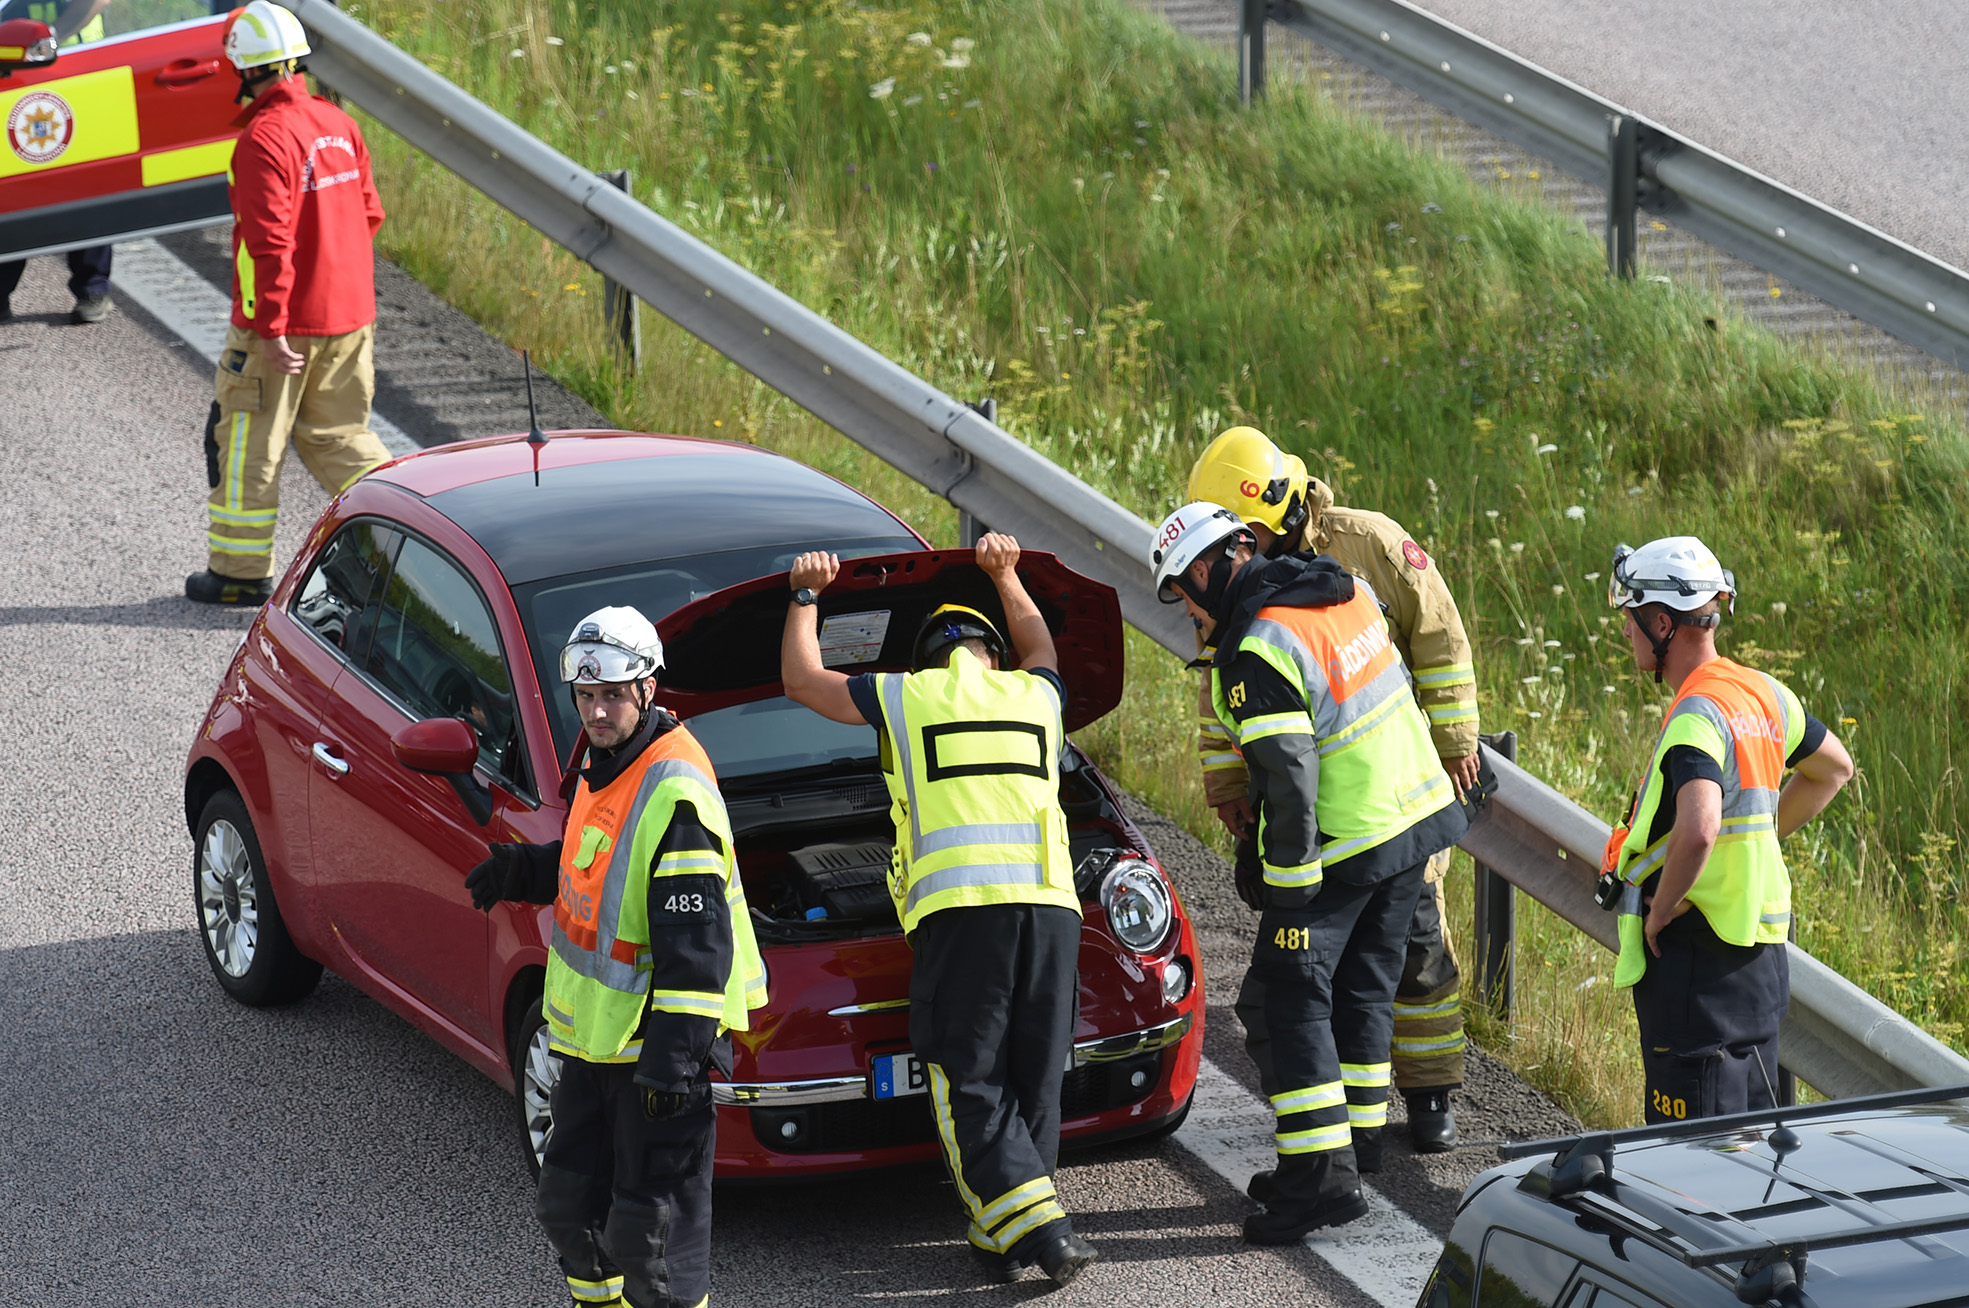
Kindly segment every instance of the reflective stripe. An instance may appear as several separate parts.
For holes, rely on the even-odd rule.
[[[225,554],[246,555],[261,555],[270,554],[273,548],[273,542],[270,537],[264,541],[254,542],[247,539],[223,536],[213,533],[208,533],[208,544],[214,552]]]
[[[254,261],[244,242],[236,236],[237,246],[235,261],[236,283],[242,314],[249,322],[254,319],[257,307],[256,276]],[[230,177],[230,163],[227,170]]]
[[[1202,756],[1202,768],[1205,772],[1242,768],[1244,764],[1241,756],[1237,752],[1209,753]]]
[[[1041,1176],[1016,1187],[995,1199],[976,1216],[975,1225],[987,1230],[1037,1201],[1055,1197],[1056,1191],[1050,1177]]]
[[[720,992],[668,992],[652,990],[650,994],[650,1006],[652,1010],[688,1015],[718,1018],[723,1015],[724,995]]]
[[[1471,663],[1434,666],[1415,670],[1412,677],[1419,688],[1427,689],[1474,681],[1474,669]]]
[[[1305,1089],[1286,1092],[1271,1096],[1270,1101],[1276,1115],[1281,1117],[1296,1113],[1312,1111],[1337,1106],[1344,1102],[1343,1084],[1337,1081]]]
[[[265,525],[274,523],[278,512],[277,508],[253,510],[243,510],[225,509],[208,505],[208,515],[213,522],[235,525]]]
[[[961,888],[1011,884],[1022,885],[1046,885],[1042,864],[1034,863],[978,864],[964,865],[943,869],[919,878],[909,888],[904,907],[905,917],[925,898],[943,891]]]
[[[570,1016],[555,1006],[551,1000],[543,1000],[543,1009],[549,1020],[556,1022],[565,1027],[572,1028],[574,1019]]]
[[[652,874],[657,877],[686,874],[692,872],[723,873],[724,863],[722,856],[703,850],[690,851],[679,851],[663,855],[653,869]]]
[[[1023,1214],[1007,1225],[994,1236],[1000,1252],[1007,1251],[1021,1239],[1033,1230],[1050,1222],[1064,1219],[1066,1215],[1063,1209],[1055,1200],[1046,1199],[1026,1210]]]
[[[1313,735],[1313,725],[1310,716],[1301,710],[1254,717],[1238,724],[1238,740],[1241,746],[1248,747],[1255,742],[1276,736],[1292,734]]]
[[[1448,1052],[1464,1048],[1466,1043],[1465,1036],[1459,1032],[1453,1035],[1434,1038],[1421,1037],[1407,1038],[1396,1036],[1391,1043],[1395,1054],[1409,1056]]]
[[[227,508],[233,511],[243,511],[242,484],[247,439],[250,428],[250,415],[244,411],[234,413],[228,453],[229,475],[226,490]]]
[[[1320,741],[1318,753],[1323,758],[1356,744],[1373,728],[1405,703],[1411,702],[1398,693],[1388,695],[1349,725]]]
[[[604,1303],[621,1298],[624,1279],[620,1276],[602,1280],[587,1280],[567,1275],[566,1282],[573,1299],[585,1303]]]
[[[911,848],[914,856],[923,857],[948,849],[975,844],[1010,844],[1037,845],[1043,837],[1038,823],[977,823],[934,829]]]
[[[1792,920],[1792,913],[1788,912],[1781,913],[1765,913],[1760,915],[1760,922],[1766,925],[1786,925]]]
[[[1667,850],[1667,839],[1665,835],[1661,840],[1624,872],[1623,877],[1633,886],[1638,887],[1659,866],[1665,861]]]
[[[1474,701],[1461,703],[1427,709],[1428,720],[1433,724],[1445,724],[1463,721],[1473,721],[1478,719],[1478,709]]]
[[[1415,1005],[1405,1004],[1397,1000],[1393,1006],[1395,1021],[1414,1021],[1460,1013],[1460,994],[1445,1001],[1429,1005]]]
[[[1323,881],[1322,862],[1316,861],[1308,864],[1291,867],[1277,867],[1267,862],[1262,864],[1263,879],[1266,884],[1287,888],[1300,888],[1319,885]]]
[[[953,1180],[968,1211],[974,1218],[981,1212],[983,1205],[964,1180],[962,1155],[955,1138],[953,1120],[949,1104],[947,1078],[941,1066],[935,1063],[925,1063],[934,1113],[940,1138]]]
[[[1287,1133],[1275,1133],[1276,1150],[1283,1156],[1327,1151],[1351,1145],[1352,1128],[1349,1123],[1343,1122],[1334,1125]]]
[[[1374,1104],[1348,1104],[1349,1125],[1351,1129],[1369,1129],[1385,1126],[1388,1115],[1388,1104],[1386,1099]]]
[[[1769,831],[1774,833],[1776,824],[1774,814],[1746,814],[1748,815],[1724,818],[1720,824],[1719,835],[1738,835]]]
[[[1344,1063],[1340,1065],[1343,1085],[1353,1087],[1387,1087],[1391,1082],[1392,1062],[1361,1065]]]

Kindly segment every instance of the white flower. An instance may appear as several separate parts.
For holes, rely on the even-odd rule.
[[[1552,640],[1549,639],[1543,642],[1543,648],[1561,648],[1561,642],[1557,640]]]
[[[1490,509],[1485,511],[1485,516],[1492,521],[1498,520],[1500,513],[1497,509]]]
[[[923,32],[912,32],[906,38],[906,43],[920,47],[928,47],[933,42],[930,34]]]
[[[1515,643],[1520,647],[1529,647],[1536,643],[1533,638],[1519,638]]]
[[[1590,583],[1598,581],[1602,574],[1597,571],[1584,574],[1584,580]]]
[[[1521,678],[1521,683],[1526,684],[1532,684],[1539,683],[1542,679],[1540,675],[1535,674]]]
[[[1538,719],[1542,719],[1542,712],[1536,711],[1529,711],[1526,716],[1534,720]]]
[[[1643,489],[1639,486],[1629,487],[1626,493],[1631,497],[1638,497],[1643,493]]]
[[[557,47],[564,46],[565,42],[562,38],[550,36],[544,39],[547,45]]]
[[[971,61],[969,55],[960,52],[951,55],[941,60],[941,66],[946,68],[957,69],[970,67]]]
[[[1556,597],[1565,595],[1565,586],[1556,583],[1551,586],[1551,592]]]
[[[1556,444],[1548,442],[1537,447],[1535,453],[1539,455],[1556,452],[1558,448]]]
[[[981,108],[983,103],[981,99],[972,99],[964,102],[961,106],[962,109],[971,110]]]
[[[1598,975],[1594,975],[1589,977],[1575,987],[1576,991],[1583,991],[1590,988],[1594,985],[1602,982],[1604,978]]]
[[[623,70],[634,73],[637,69],[637,65],[635,61],[630,59],[623,59],[620,65]]]
[[[1773,616],[1781,617],[1785,615],[1787,611],[1787,604],[1781,600],[1773,603],[1769,606],[1770,612]]]
[[[1577,521],[1582,521],[1587,515],[1582,505],[1572,505],[1567,508],[1564,515],[1568,520]]]
[[[951,40],[950,47],[954,52],[967,52],[977,47],[974,39],[966,37],[958,37]]]
[[[1504,545],[1498,537],[1493,537],[1488,539],[1488,545],[1494,550],[1501,551]]]
[[[525,58],[526,52],[522,49],[516,48],[510,51],[510,58]]]
[[[904,107],[912,107],[923,102],[924,97],[920,94],[905,98],[903,102]]]
[[[1603,685],[1601,693],[1610,695],[1617,693],[1616,688],[1610,685]]]
[[[1510,550],[1515,554],[1522,554],[1526,547],[1524,542],[1513,542],[1510,546]]]
[[[640,98],[639,94],[633,90],[628,90],[626,93],[627,97],[632,100],[639,100]]]
[[[615,76],[618,72],[618,66],[611,64],[605,66],[604,71],[606,75]]]
[[[896,79],[892,77],[882,80],[870,86],[868,92],[870,98],[879,99],[885,98],[891,95],[895,89]]]

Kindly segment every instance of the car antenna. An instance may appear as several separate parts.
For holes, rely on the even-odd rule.
[[[523,366],[530,425],[527,441],[532,448],[534,479],[537,488],[539,484],[539,448],[547,443],[549,439],[539,426],[531,376],[530,350],[523,349]]]

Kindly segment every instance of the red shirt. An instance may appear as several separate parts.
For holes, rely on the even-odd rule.
[[[324,99],[308,95],[303,77],[288,77],[246,108],[234,123],[242,127],[229,170],[229,197],[235,217],[233,324],[268,339],[283,335],[326,336],[354,331],[376,319],[372,238],[384,219],[363,137],[350,117]]]

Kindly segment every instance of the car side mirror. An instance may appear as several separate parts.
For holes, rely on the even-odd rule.
[[[392,735],[392,750],[398,762],[409,770],[446,777],[477,825],[489,824],[492,814],[490,791],[477,782],[474,771],[479,755],[478,738],[472,726],[460,718],[433,718],[410,723]]]
[[[0,22],[0,78],[8,77],[15,68],[40,68],[54,63],[58,55],[57,45],[50,25],[31,19],[20,18]]]

